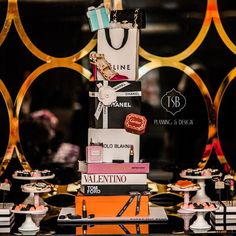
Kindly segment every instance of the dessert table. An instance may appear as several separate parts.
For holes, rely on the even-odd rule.
[[[232,233],[236,233],[236,231],[232,231],[221,230],[223,231],[216,230],[210,225],[211,227],[205,230],[204,229],[194,230],[189,229],[184,227],[184,218],[183,214],[179,214],[176,212],[172,212],[168,214],[168,222],[150,223],[142,223],[148,225],[149,234],[156,235],[164,234],[165,235],[174,235],[178,234],[187,235],[192,235],[202,233],[206,233],[211,235],[215,234],[224,235],[228,233],[232,235]],[[42,235],[75,235],[76,228],[84,226],[80,224],[58,224],[57,221],[58,215],[50,216],[50,210],[49,210],[46,217],[41,221],[39,234]],[[16,216],[15,224],[10,234],[4,234],[7,235],[19,235],[18,228],[22,223],[22,215],[18,214]],[[196,221],[197,217],[196,215],[192,216],[191,214],[191,219],[188,218],[189,224],[192,225]],[[205,219],[209,225],[210,220],[208,214],[206,214]],[[109,235],[109,232],[105,232],[101,235]],[[111,224],[116,228],[117,224]],[[136,224],[130,223],[132,226],[132,224],[136,226]],[[87,235],[89,235],[89,231],[87,231]],[[93,225],[89,227],[94,227]]]

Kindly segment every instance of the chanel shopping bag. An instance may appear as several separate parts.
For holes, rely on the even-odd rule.
[[[89,87],[89,128],[113,128],[120,129],[124,128],[124,124],[126,116],[131,113],[140,114],[141,110],[141,82],[137,81],[96,81],[90,82]]]
[[[113,29],[102,29],[98,30],[98,40],[97,49],[98,53],[105,54],[105,57],[108,62],[111,63],[113,69],[117,71],[119,74],[127,76],[131,80],[138,80],[138,58],[139,36],[139,29],[135,29],[111,28]],[[98,80],[105,80],[99,72],[97,75]]]

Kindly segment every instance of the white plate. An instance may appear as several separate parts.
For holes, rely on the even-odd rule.
[[[185,208],[182,206],[181,205],[181,209],[191,212],[207,212],[216,211],[219,207],[218,206],[215,208],[201,209],[195,209]]]
[[[29,193],[47,193],[52,191],[51,187],[48,188],[44,190],[39,190],[35,191],[31,190],[26,190],[22,188],[22,192]]]
[[[187,192],[200,190],[202,188],[199,186],[197,186],[185,188],[181,188],[174,185],[170,185],[167,187],[169,187],[174,191],[176,191]]]
[[[29,214],[34,215],[45,214],[48,210],[47,206],[45,209],[46,210],[40,210],[42,211],[36,210],[38,211],[34,210],[36,211],[21,211],[11,210],[11,212],[18,214]]]
[[[28,177],[18,176],[14,174],[13,173],[13,177],[14,179],[23,180],[40,180],[53,179],[55,176],[55,174],[48,176],[33,177]]]

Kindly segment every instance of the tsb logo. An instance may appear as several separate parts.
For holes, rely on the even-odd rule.
[[[185,107],[186,103],[186,98],[178,91],[173,88],[173,89],[167,92],[162,96],[161,101],[161,105],[165,110],[173,115],[174,115],[179,112]]]

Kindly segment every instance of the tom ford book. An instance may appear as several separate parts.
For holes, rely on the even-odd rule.
[[[86,195],[124,195],[128,194],[133,191],[143,192],[148,190],[148,185],[82,185],[80,189],[81,192]]]
[[[88,174],[82,173],[81,178],[81,184],[84,185],[108,185],[112,184],[123,185],[128,185],[135,184],[139,185],[146,184],[147,174]]]

